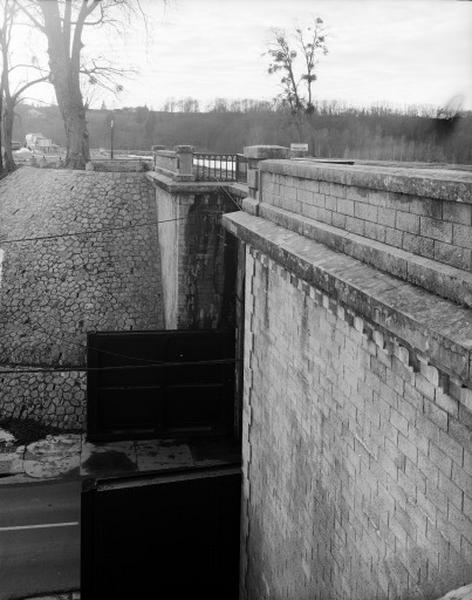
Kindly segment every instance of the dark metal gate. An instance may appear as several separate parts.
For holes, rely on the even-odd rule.
[[[239,465],[175,470],[111,480],[100,480],[84,484],[82,495],[82,529],[81,592],[83,600],[114,599],[168,598],[174,600],[187,600],[194,598],[238,600],[241,475]]]
[[[203,330],[176,330],[168,331],[110,332],[89,333],[88,338],[87,423],[88,438],[92,441],[146,437],[171,437],[205,435],[228,435],[232,432],[234,405],[234,335],[233,331]]]

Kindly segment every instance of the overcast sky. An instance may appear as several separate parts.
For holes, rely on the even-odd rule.
[[[145,105],[158,109],[168,97],[192,96],[204,103],[216,97],[272,99],[278,92],[277,77],[267,75],[268,58],[263,56],[273,28],[284,28],[288,32],[296,26],[304,26],[316,15],[324,19],[328,36],[329,54],[321,60],[316,85],[316,98],[335,99],[349,104],[364,105],[387,102],[400,107],[411,104],[443,106],[453,95],[464,94],[466,108],[472,109],[472,2],[449,0],[168,0],[166,8],[160,0],[141,0],[143,7],[150,15],[150,29],[148,37],[141,22],[128,27],[124,37],[92,33],[86,47],[112,58],[116,63],[136,68],[138,72],[131,81],[125,82],[125,89],[118,98],[106,97],[107,107]],[[44,87],[38,87],[31,95],[50,101],[54,96]],[[97,96],[94,102],[100,106],[102,98]]]

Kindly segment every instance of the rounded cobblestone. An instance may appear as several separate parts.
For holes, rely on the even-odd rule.
[[[1,367],[83,368],[86,364],[86,342],[88,331],[121,331],[133,329],[155,329],[161,327],[159,257],[156,210],[152,186],[143,174],[23,168],[0,181],[0,248],[3,252],[0,283],[0,363]],[[71,428],[84,426],[86,375],[78,370],[73,372],[0,374],[0,409],[3,417],[30,417],[50,425]],[[6,243],[17,238],[25,241]],[[40,237],[49,239],[25,240]]]

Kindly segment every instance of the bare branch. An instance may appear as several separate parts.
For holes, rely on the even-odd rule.
[[[16,103],[18,99],[22,92],[23,92],[30,87],[38,83],[48,81],[49,79],[49,75],[48,75],[32,80],[26,83],[21,87],[17,90],[15,92],[11,97],[14,102]]]
[[[84,25],[85,26],[97,26],[103,24],[105,21],[105,14],[104,9],[102,4],[99,5],[100,9],[100,16],[97,20],[93,21],[91,21],[85,20]]]
[[[95,59],[91,59],[91,65],[83,64],[80,69],[80,73],[87,75],[103,75],[110,76],[127,77],[131,75],[136,73],[136,69],[129,69],[121,67],[115,67],[108,61],[102,57]],[[103,64],[98,63],[99,59],[103,61]]]
[[[86,19],[100,3],[100,0],[93,0],[90,5],[87,4],[87,0],[83,0],[83,2],[77,19],[77,23],[75,27],[72,45],[71,58],[71,65],[75,72],[79,70],[80,55],[81,45],[82,44],[81,39],[83,27]]]
[[[16,69],[19,68],[35,69],[36,70],[43,73],[48,70],[44,68],[36,65],[24,63],[18,63],[8,69],[8,72],[11,72]]]
[[[19,10],[23,12],[38,29],[44,33],[46,32],[46,30],[43,24],[34,16],[33,15],[30,10],[27,9],[24,4],[24,0],[14,0],[15,3]]]
[[[88,5],[88,7],[86,11],[85,18],[86,18],[94,11],[96,7],[100,5],[100,2],[103,0],[92,0],[90,5]],[[89,0],[85,0],[85,3],[89,2],[87,1]]]

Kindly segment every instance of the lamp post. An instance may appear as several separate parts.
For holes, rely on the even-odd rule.
[[[113,116],[110,121],[110,159],[112,159],[114,158],[113,154],[114,148],[113,149],[114,137],[114,121]]]

